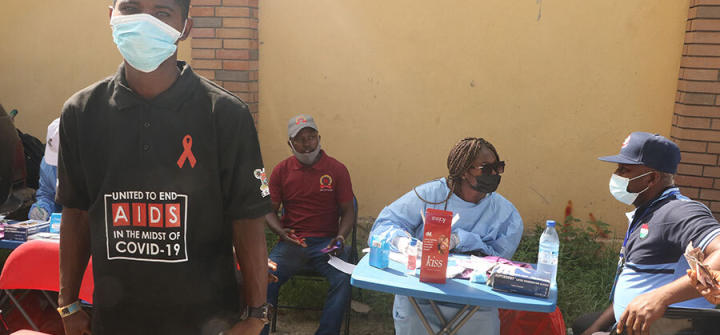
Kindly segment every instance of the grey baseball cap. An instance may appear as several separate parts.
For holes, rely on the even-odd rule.
[[[301,129],[308,127],[318,131],[317,125],[316,125],[312,116],[303,114],[298,115],[293,117],[289,120],[288,125],[288,134],[290,138],[294,138]]]

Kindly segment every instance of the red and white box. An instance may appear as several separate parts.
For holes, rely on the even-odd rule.
[[[451,232],[451,224],[453,212],[428,208],[425,214],[425,223],[423,235],[423,242],[422,259],[420,275],[420,281],[434,283],[445,284]]]

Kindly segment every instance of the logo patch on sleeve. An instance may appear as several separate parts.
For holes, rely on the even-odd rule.
[[[255,178],[259,179],[261,183],[260,188],[261,193],[262,197],[267,197],[270,193],[266,173],[264,168],[260,169],[255,169],[254,174]]]
[[[183,262],[188,260],[187,251],[187,205],[188,197],[174,192],[157,192],[124,191],[105,194],[105,220],[107,251],[108,260],[122,259],[126,260],[156,262]]]

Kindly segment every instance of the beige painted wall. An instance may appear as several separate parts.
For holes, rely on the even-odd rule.
[[[74,93],[116,72],[123,59],[112,40],[108,8],[112,0],[68,0],[62,1],[24,0],[20,1],[0,1],[0,101],[7,110],[17,109],[19,113],[15,123],[22,131],[30,133],[45,142],[46,127],[51,121],[59,116],[64,102]],[[179,59],[190,60],[189,42],[180,42]]]
[[[266,165],[270,168],[289,155],[286,127],[288,118],[299,113],[313,114],[320,128],[323,148],[348,166],[360,204],[360,216],[374,216],[385,206],[416,185],[446,174],[445,160],[450,149],[462,136],[481,136],[491,141],[508,164],[499,191],[516,205],[527,224],[549,219],[561,219],[568,200],[574,201],[576,216],[586,219],[589,212],[621,229],[626,223],[623,213],[631,209],[612,199],[607,185],[615,165],[596,161],[597,156],[616,154],[628,133],[638,130],[669,134],[688,7],[688,1],[560,0],[538,2],[531,0],[440,1],[332,0],[298,1],[261,0],[260,5],[260,135]]]
[[[290,154],[285,142],[287,118],[298,113],[314,114],[321,129],[323,147],[350,168],[363,216],[375,216],[382,207],[420,183],[446,174],[445,159],[454,142],[465,136],[481,136],[493,142],[508,165],[499,191],[517,205],[527,224],[548,218],[560,219],[567,200],[574,200],[576,214],[584,219],[589,211],[619,227],[624,224],[622,212],[630,209],[614,201],[607,191],[607,181],[615,166],[595,161],[598,156],[616,153],[624,137],[634,129],[669,134],[688,1],[544,0],[450,2],[429,0],[414,1],[346,0],[285,1],[262,0],[260,14],[261,59],[260,80],[260,132],[266,164],[270,168]],[[0,100],[7,109],[19,109],[18,127],[44,140],[45,126],[58,115],[64,101],[75,92],[116,71],[121,59],[110,36],[106,1],[91,0],[45,1],[0,1]],[[180,43],[179,58],[190,59],[189,43]]]

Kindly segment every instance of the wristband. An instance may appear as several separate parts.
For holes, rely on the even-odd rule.
[[[68,305],[63,307],[57,308],[57,310],[62,318],[64,318],[73,314],[81,310],[80,304],[79,300]]]

